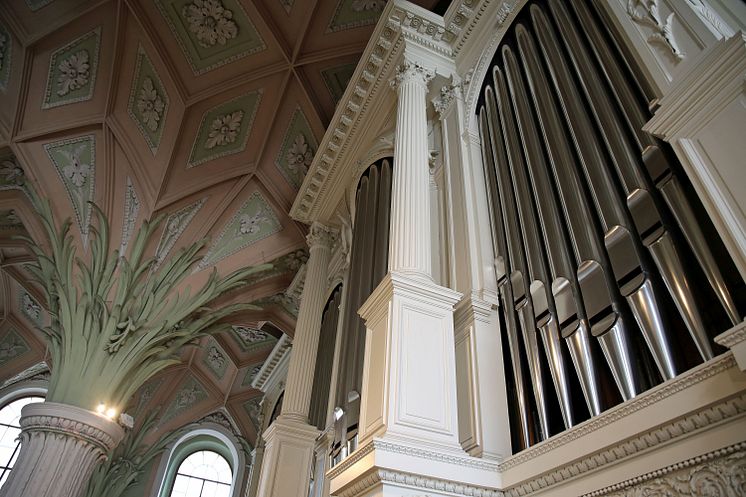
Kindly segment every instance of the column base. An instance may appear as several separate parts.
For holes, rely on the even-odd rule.
[[[264,458],[261,469],[257,494],[258,497],[308,497],[310,474],[316,441],[320,431],[306,423],[280,415],[276,421],[263,433],[265,444]]]
[[[330,494],[336,497],[369,496],[379,497],[409,495],[414,490],[429,496],[478,495],[484,497],[496,497],[503,494],[498,490],[502,482],[497,462],[471,457],[463,453],[438,451],[406,441],[386,436],[372,439],[327,473],[327,478],[330,484]]]
[[[124,431],[117,423],[88,410],[64,404],[45,402],[30,404],[23,408],[20,423],[22,429],[20,454],[7,481],[0,491],[0,497],[77,497],[84,491],[94,468],[124,438]]]

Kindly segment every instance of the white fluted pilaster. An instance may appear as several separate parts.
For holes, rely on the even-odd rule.
[[[124,431],[118,424],[93,412],[63,404],[45,402],[30,404],[23,408],[20,423],[22,430],[20,437],[21,450],[8,479],[0,491],[1,497],[78,497],[87,485],[95,465],[101,462],[111,450],[118,445],[124,436]]]
[[[293,343],[293,351],[290,361],[281,417],[307,423],[322,316],[325,303],[329,264],[334,235],[330,229],[319,223],[314,223],[307,238],[310,252]]]
[[[396,128],[394,154],[395,166],[393,172],[389,256],[389,271],[413,274],[430,278],[432,253],[430,223],[426,221],[430,218],[429,186],[429,176],[426,103],[428,84],[434,75],[432,71],[415,62],[405,61],[398,68],[395,76],[390,83],[396,89],[398,96]]]

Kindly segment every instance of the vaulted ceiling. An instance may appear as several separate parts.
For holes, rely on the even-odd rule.
[[[3,0],[0,4],[0,300],[0,376],[5,378],[44,358],[44,345],[34,327],[44,322],[43,293],[30,282],[23,265],[29,261],[27,248],[12,236],[25,233],[37,238],[40,226],[17,184],[22,173],[51,201],[58,219],[72,218],[79,251],[84,254],[92,212],[88,201],[98,203],[112,223],[112,244],[126,253],[131,236],[143,220],[164,213],[166,220],[149,249],[161,263],[179,248],[207,236],[210,240],[201,263],[185,284],[200,286],[214,266],[221,273],[263,262],[275,262],[279,268],[268,279],[228,299],[261,302],[265,310],[236,317],[232,333],[204,339],[201,346],[184,352],[185,364],[155,378],[133,398],[133,409],[163,405],[165,422],[176,426],[225,406],[250,441],[255,438],[255,415],[259,392],[250,387],[251,379],[282,332],[292,335],[298,302],[285,293],[305,258],[305,227],[289,219],[288,212],[322,136],[386,1],[376,0]],[[416,1],[429,9],[435,0]]]

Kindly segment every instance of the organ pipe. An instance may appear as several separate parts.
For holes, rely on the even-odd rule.
[[[505,362],[515,381],[517,418],[511,421],[523,448],[532,442],[532,401],[537,409],[540,439],[550,436],[550,420],[555,398],[566,429],[577,423],[573,389],[578,385],[592,417],[621,399],[628,400],[658,381],[653,364],[664,381],[682,372],[686,363],[680,343],[687,336],[705,361],[713,356],[713,348],[697,292],[699,275],[688,271],[676,231],[680,229],[731,323],[739,323],[741,315],[671,161],[675,160],[658,140],[641,130],[650,116],[642,90],[650,86],[635,77],[589,3],[535,0],[526,5],[504,37],[485,82],[477,113],[487,185],[492,237],[497,252],[496,267],[507,344]],[[678,314],[687,332],[680,336],[669,318]]]

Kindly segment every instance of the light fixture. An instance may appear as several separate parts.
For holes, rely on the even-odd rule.
[[[113,419],[116,415],[117,411],[113,408],[109,408],[106,412],[106,416],[111,419]]]
[[[106,408],[105,404],[102,402],[100,403],[99,403],[96,409],[96,410],[99,414],[103,414],[105,412]]]

